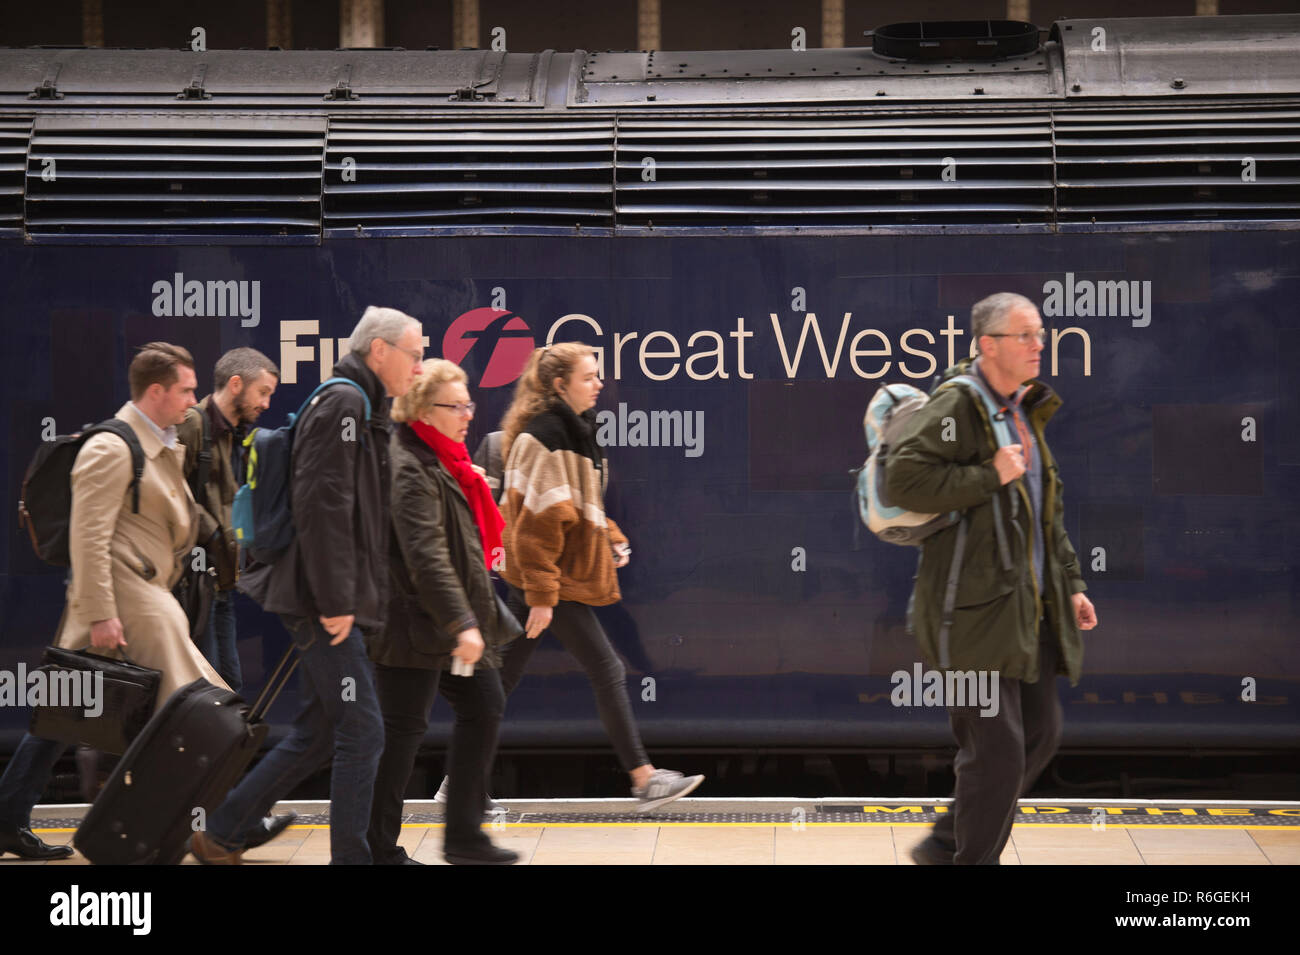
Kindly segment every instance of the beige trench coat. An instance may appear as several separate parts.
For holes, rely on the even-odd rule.
[[[139,513],[132,513],[130,449],[116,434],[93,435],[79,451],[71,476],[72,500],[69,543],[71,575],[67,591],[67,610],[56,644],[69,650],[89,647],[91,622],[119,617],[132,662],[163,671],[157,702],[159,707],[177,689],[202,676],[215,685],[228,688],[194,645],[183,609],[171,594],[197,538],[197,508],[183,474],[184,446],[168,449],[128,402],[114,416],[132,426],[145,454],[145,465],[139,488]]]

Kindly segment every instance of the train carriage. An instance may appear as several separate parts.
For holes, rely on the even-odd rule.
[[[107,416],[122,401],[131,346],[159,338],[185,345],[197,357],[201,395],[220,353],[249,344],[279,361],[282,384],[263,423],[277,424],[330,370],[365,305],[393,305],[423,320],[429,353],[462,363],[479,409],[468,443],[495,429],[531,347],[574,338],[597,346],[606,383],[598,423],[612,465],[609,510],[634,543],[621,604],[600,614],[628,665],[637,717],[656,752],[917,758],[952,747],[943,709],[891,705],[892,687],[921,664],[903,617],[916,557],[855,527],[850,470],[865,457],[861,414],[881,382],[922,385],[970,348],[969,305],[992,291],[1018,291],[1038,302],[1049,332],[1043,375],[1066,399],[1050,435],[1067,486],[1067,522],[1102,623],[1086,640],[1085,675],[1066,700],[1065,752],[1100,768],[1166,756],[1230,792],[1232,772],[1294,770],[1300,703],[1300,311],[1300,16],[1062,20],[1045,32],[1015,24],[901,25],[877,31],[870,47],[834,50],[645,52],[0,50],[0,285],[4,290],[5,545],[0,548],[0,669],[34,662],[62,610],[63,573],[38,561],[14,517],[23,468],[43,436]],[[565,654],[541,650],[511,704],[502,735],[506,754],[605,751],[585,679]],[[247,682],[286,644],[278,623],[241,598],[238,626]],[[26,723],[26,710],[0,706],[0,743],[11,749]],[[297,701],[287,692],[273,714],[285,723]],[[832,759],[850,789],[856,762]]]

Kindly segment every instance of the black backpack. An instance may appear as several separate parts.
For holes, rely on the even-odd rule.
[[[488,433],[480,443],[473,457],[473,463],[486,469],[486,480],[494,500],[499,506],[502,502],[504,486],[504,464],[502,457],[503,430]]]
[[[131,426],[121,419],[111,418],[71,435],[58,435],[51,441],[43,442],[32,458],[25,472],[18,509],[20,526],[27,527],[36,555],[45,562],[62,567],[70,566],[69,529],[72,498],[70,477],[76,457],[87,439],[98,433],[109,432],[118,435],[130,448],[134,475],[131,484],[133,513],[139,512],[139,485],[145,466],[144,452]]]
[[[192,639],[197,645],[206,632],[216,591],[216,567],[209,565],[204,569],[196,569],[192,560],[185,562],[183,572],[171,592],[186,615]],[[197,507],[207,507],[207,485],[212,462],[212,442],[208,417],[204,409],[196,408],[200,429],[200,440],[194,467],[187,479]],[[205,549],[216,546],[222,532],[219,526],[209,541],[200,543]]]

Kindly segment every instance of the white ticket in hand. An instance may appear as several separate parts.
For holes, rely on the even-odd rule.
[[[468,663],[457,657],[453,656],[451,659],[451,673],[453,676],[472,677],[474,670],[474,664]]]

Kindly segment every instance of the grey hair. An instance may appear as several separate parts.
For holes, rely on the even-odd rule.
[[[978,347],[979,337],[1000,331],[1004,327],[1007,315],[1013,310],[1026,306],[1036,311],[1037,307],[1030,299],[1020,294],[1009,292],[999,292],[988,296],[973,305],[971,311],[971,334]]]
[[[351,335],[349,341],[349,351],[361,358],[368,356],[372,342],[376,339],[381,339],[390,344],[394,343],[410,325],[420,326],[420,321],[398,310],[384,307],[368,306]]]
[[[224,353],[215,364],[213,385],[215,391],[223,390],[232,377],[239,376],[245,385],[249,385],[259,377],[262,372],[267,372],[278,379],[280,375],[279,369],[274,362],[258,350],[247,347],[239,347]]]

